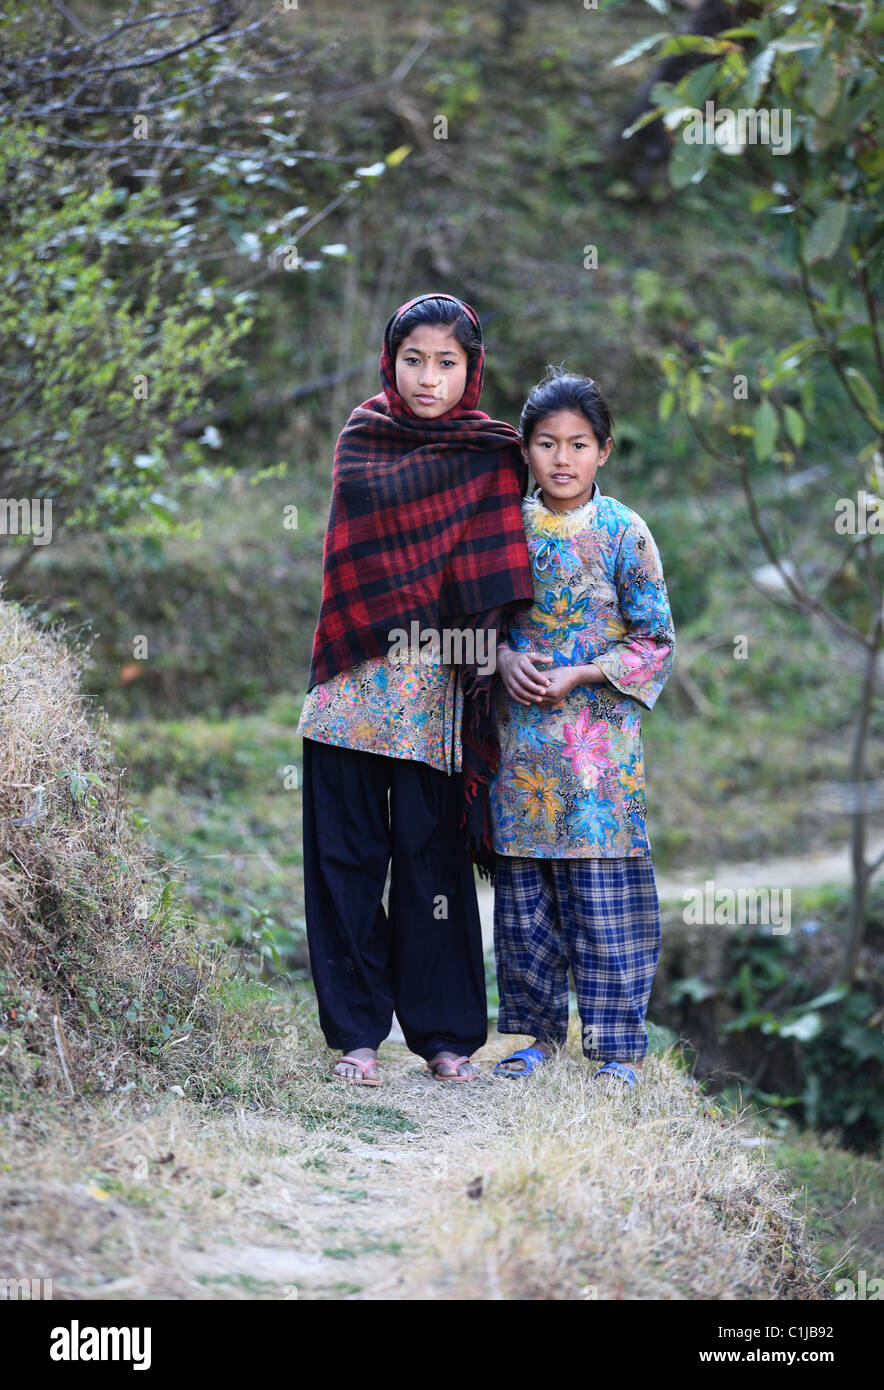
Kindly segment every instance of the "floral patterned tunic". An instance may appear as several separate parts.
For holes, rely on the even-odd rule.
[[[672,668],[675,636],[658,549],[643,519],[616,499],[602,495],[596,484],[589,502],[563,514],[546,509],[538,495],[522,503],[527,539],[535,575],[535,604],[512,619],[508,644],[515,650],[552,654],[555,667],[596,663],[611,684],[578,685],[559,706],[521,705],[510,698],[498,677],[493,691],[501,750],[500,769],[490,785],[494,846],[501,855],[536,858],[618,857],[648,855],[640,708],[652,709]]]
[[[373,658],[314,687],[305,698],[297,734],[324,743],[426,763],[445,773],[462,771],[462,734],[463,695],[455,667],[415,651],[414,663],[385,657]]]

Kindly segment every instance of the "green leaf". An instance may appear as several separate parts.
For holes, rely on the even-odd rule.
[[[832,111],[838,98],[840,87],[837,66],[832,58],[823,56],[816,66],[806,92],[807,103],[818,116],[825,117]]]
[[[721,93],[724,98],[736,93],[745,80],[747,73],[747,65],[742,51],[733,45],[720,64]]]
[[[884,172],[884,147],[864,153],[857,160],[857,164],[863,172],[871,177],[875,177]]]
[[[823,1020],[822,1015],[814,1011],[802,1015],[798,1018],[781,1026],[778,1031],[781,1037],[793,1037],[802,1042],[810,1041],[819,1035],[823,1028]]]
[[[660,364],[667,382],[671,386],[676,384],[679,378],[679,365],[677,360],[673,354],[665,352],[660,361]]]
[[[675,56],[690,52],[702,52],[718,55],[731,52],[734,47],[731,43],[703,35],[678,35],[670,37],[661,50],[659,56],[664,57]]]
[[[773,40],[770,46],[778,52],[787,53],[792,53],[800,51],[815,49],[819,46],[819,39],[813,39],[783,36],[784,37]]]
[[[791,364],[792,360],[799,361],[808,350],[818,345],[818,339],[814,336],[807,336],[791,342],[777,354],[777,362],[783,365]]]
[[[769,79],[776,56],[776,49],[769,45],[755,56],[749,64],[744,84],[744,93],[747,105],[754,107]]]
[[[669,37],[666,31],[653,34],[635,43],[611,61],[610,66],[615,67],[626,65]]]
[[[844,1029],[841,1036],[843,1044],[856,1056],[862,1060],[876,1059],[880,1061],[884,1052],[884,1038],[879,1030],[856,1023],[849,1023]]]
[[[851,380],[854,392],[868,413],[873,416],[877,416],[878,410],[878,403],[876,395],[872,387],[864,375],[856,367],[846,367],[846,374]]]
[[[773,450],[778,430],[778,419],[776,410],[772,403],[766,399],[757,407],[753,417],[755,454],[760,463],[769,457]]]
[[[652,108],[644,113],[632,124],[621,132],[621,138],[625,139],[629,138],[635,133],[660,117],[665,108],[660,106]]]
[[[816,1010],[844,999],[848,991],[848,985],[841,983],[830,988],[803,1005],[805,1010]]]
[[[675,89],[675,84],[667,82],[654,82],[650,92],[650,101],[658,105],[670,107],[678,105],[678,101]]]
[[[690,370],[685,377],[685,383],[687,394],[686,407],[688,415],[693,418],[699,414],[702,405],[703,393],[703,383],[698,371]]]
[[[681,189],[701,181],[710,167],[714,146],[705,144],[689,144],[682,138],[676,138],[670,157],[668,166],[670,180],[674,188]]]
[[[872,341],[872,326],[868,323],[861,323],[852,325],[838,332],[837,339],[839,346],[847,347],[864,346]]]
[[[849,204],[845,201],[839,201],[829,206],[814,222],[807,237],[806,246],[807,259],[811,264],[830,259],[837,251],[845,232],[849,215]]]
[[[658,404],[658,416],[660,421],[664,423],[669,419],[672,414],[676,401],[675,393],[671,390],[666,390],[661,393]]]
[[[678,1034],[670,1028],[664,1025],[654,1024],[651,1020],[647,1020],[646,1025],[649,1041],[649,1054],[658,1055],[678,1042]]]
[[[792,92],[804,71],[800,58],[794,57],[778,69],[778,85],[786,96],[791,97]]]
[[[688,105],[699,110],[714,91],[718,82],[720,66],[716,61],[700,65],[678,83],[676,89],[678,96]]]
[[[805,426],[803,417],[795,408],[789,405],[784,405],[784,418],[787,431],[792,442],[799,448],[803,445],[805,438]]]
[[[177,520],[175,513],[167,502],[159,502],[149,498],[144,504],[144,509],[150,513],[159,520],[169,525],[174,525]]]
[[[777,1027],[772,1013],[768,1011],[750,1009],[721,1025],[721,1031],[726,1033],[746,1031],[751,1028],[759,1027],[766,1032],[776,1031]]]
[[[670,998],[673,1003],[678,1003],[685,999],[689,999],[694,1002],[701,1002],[717,993],[716,987],[699,977],[695,976],[689,976],[674,982],[670,988]]]

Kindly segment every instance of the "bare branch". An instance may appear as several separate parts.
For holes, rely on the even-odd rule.
[[[865,646],[869,639],[858,629],[841,619],[821,602],[821,595],[850,558],[849,554],[823,583],[818,594],[814,596],[804,581],[794,560],[792,561],[799,581],[786,569],[762,519],[745,458],[741,454],[734,458],[728,457],[707,438],[689,414],[688,420],[699,443],[710,455],[729,468],[738,471],[754,529],[770,562],[781,576],[784,586],[792,596],[795,605],[785,605],[756,583],[747,566],[741,561],[736,561],[755,588],[787,611],[813,614],[847,639]]]
[[[64,2],[64,0],[52,0],[53,5],[66,20],[82,35],[86,37],[92,37],[90,32]]]
[[[864,646],[868,646],[869,638],[859,630],[846,622],[813,597],[802,583],[797,583],[793,575],[783,566],[781,558],[772,542],[759,510],[745,460],[741,458],[740,476],[752,524],[771,563],[775,565],[790,593],[803,611],[814,614],[826,623],[835,631]]]
[[[325,374],[310,382],[300,384],[282,393],[256,392],[248,403],[245,419],[265,416],[271,410],[325,390],[366,371],[378,362],[374,356],[336,371]],[[201,434],[208,425],[225,425],[235,416],[238,421],[243,418],[241,407],[234,404],[228,408],[217,410],[210,416],[194,420],[181,422],[177,427],[177,433],[186,438]]]
[[[157,53],[150,53],[145,57],[107,64],[99,67],[35,73],[28,78],[31,83],[53,83],[66,80],[136,71],[148,67],[156,67],[224,33],[229,40],[245,36],[257,30],[266,21],[263,16],[241,30],[228,32],[234,15],[191,38]],[[13,72],[21,65],[11,64],[8,69]]]
[[[221,154],[234,159],[255,159],[261,152],[253,150],[233,150],[217,146],[193,144],[172,140],[155,141],[138,139],[129,134],[122,140],[108,142],[92,141],[77,137],[62,139],[52,136],[41,136],[34,131],[33,138],[48,147],[64,147],[85,150],[101,150],[118,152],[124,149],[154,149],[203,154],[215,157]],[[298,148],[295,158],[345,164],[353,163],[352,159],[346,156],[325,154],[321,152],[305,151]],[[272,153],[264,156],[261,162],[266,167],[271,167],[283,158]]]
[[[877,437],[881,434],[880,425],[868,412],[857,396],[841,362],[841,355],[837,344],[832,338],[819,313],[810,283],[808,267],[800,246],[797,254],[802,286],[817,333],[825,347],[827,355],[837,376],[856,411]]]
[[[876,304],[869,278],[867,263],[862,266],[860,274],[871,330],[877,366],[882,388],[884,391],[884,358],[878,324]]]

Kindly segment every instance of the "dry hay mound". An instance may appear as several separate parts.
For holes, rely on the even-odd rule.
[[[227,945],[197,940],[195,922],[141,844],[130,820],[105,714],[92,711],[79,685],[88,652],[70,647],[59,631],[41,630],[20,606],[0,600],[0,1107],[18,1106],[30,1093],[94,1094],[179,1083],[195,1096],[250,1091],[264,1068],[270,1081],[271,1032],[268,991],[254,981],[233,977]]]

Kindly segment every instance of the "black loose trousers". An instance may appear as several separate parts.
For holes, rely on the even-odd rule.
[[[321,1024],[328,1046],[345,1052],[360,1047],[376,1048],[389,1035],[394,1009],[410,1050],[429,1060],[445,1050],[470,1055],[487,1040],[487,1013],[481,931],[474,876],[465,835],[458,828],[457,778],[419,762],[335,746],[303,738],[304,867],[308,947]],[[392,868],[388,912],[382,902],[388,867]]]

